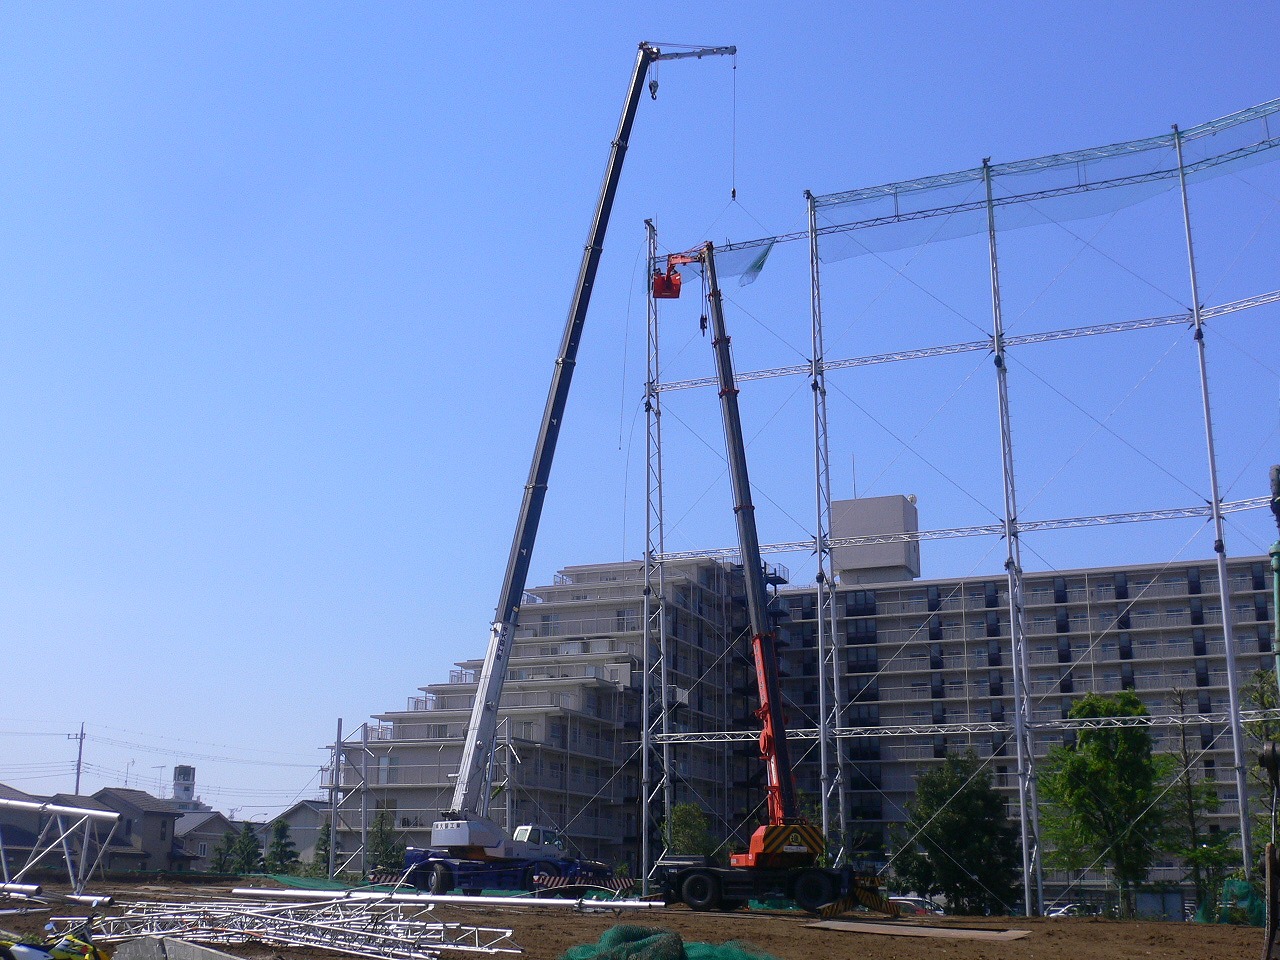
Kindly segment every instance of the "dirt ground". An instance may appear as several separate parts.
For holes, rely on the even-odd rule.
[[[1037,919],[1015,918],[946,918],[886,921],[902,929],[924,926],[948,929],[1027,930],[1028,937],[1005,941],[923,938],[822,929],[810,926],[812,917],[773,912],[695,913],[681,907],[627,914],[578,914],[563,910],[552,914],[525,909],[442,907],[435,912],[441,921],[510,928],[528,960],[558,960],[570,946],[596,942],[603,932],[620,923],[675,930],[687,941],[718,944],[733,940],[742,941],[781,960],[1055,960],[1129,960],[1153,956],[1167,960],[1251,960],[1261,955],[1263,937],[1261,929],[1171,922],[1127,922],[1088,918]],[[168,899],[225,895],[230,888],[148,887],[111,890],[119,899]],[[247,946],[229,948],[228,952],[254,960],[336,960],[340,955],[319,951]],[[0,927],[28,935],[38,933],[49,915],[40,913],[0,915]],[[85,915],[85,909],[59,906],[52,911],[58,916]]]

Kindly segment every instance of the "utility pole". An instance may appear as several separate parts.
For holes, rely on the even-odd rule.
[[[78,740],[78,747],[75,774],[75,782],[74,795],[79,796],[80,794],[82,767],[83,767],[83,749],[85,737],[85,723],[81,722],[79,733],[67,735],[68,740]],[[1273,552],[1273,569],[1275,564],[1275,557]]]
[[[1272,603],[1273,621],[1272,644],[1276,659],[1276,669],[1275,674],[1279,691],[1280,689],[1280,465],[1273,465],[1270,469],[1270,483],[1271,509],[1276,520],[1278,537],[1276,542],[1270,547],[1270,559],[1273,593]]]

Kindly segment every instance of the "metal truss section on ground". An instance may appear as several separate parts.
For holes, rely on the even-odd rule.
[[[363,957],[402,960],[433,960],[446,951],[492,954],[521,952],[510,929],[481,927],[438,921],[428,905],[346,899],[304,903],[269,903],[223,900],[175,902],[139,902],[127,904],[120,915],[97,918],[92,936],[99,942],[118,942],[146,936],[169,937],[206,943],[228,944],[257,942],[289,947],[312,947]],[[69,927],[83,923],[82,919],[59,920]]]

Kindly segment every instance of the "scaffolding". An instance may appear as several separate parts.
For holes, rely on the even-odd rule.
[[[986,731],[1013,734],[1017,755],[1025,904],[1028,913],[1038,912],[1043,901],[1037,822],[1035,742],[1038,728],[1084,729],[1077,721],[1035,721],[1023,625],[1021,539],[1022,533],[1191,517],[1206,517],[1213,525],[1230,704],[1227,714],[1199,715],[1193,721],[1224,725],[1230,729],[1244,871],[1250,872],[1248,799],[1224,527],[1225,514],[1265,507],[1268,497],[1224,501],[1220,491],[1206,352],[1207,322],[1280,301],[1280,290],[1270,289],[1215,305],[1201,303],[1189,188],[1276,159],[1278,99],[1208,123],[1140,140],[1000,164],[984,163],[968,170],[818,196],[806,192],[807,230],[716,246],[718,273],[752,283],[776,247],[801,240],[809,244],[811,352],[808,362],[741,372],[739,381],[808,376],[813,395],[813,453],[816,516],[811,538],[761,546],[764,553],[811,551],[816,560],[819,718],[816,729],[793,731],[790,735],[818,741],[822,822],[825,830],[836,807],[842,848],[848,819],[841,740],[908,732],[904,729],[849,727],[840,723],[839,643],[832,601],[831,551],[838,547],[899,541],[997,535],[1005,541],[1015,723],[914,725],[909,732]],[[1018,510],[1007,355],[1010,348],[1178,325],[1194,330],[1209,495],[1202,504],[1056,519],[1023,519]],[[998,523],[837,540],[830,537],[831,488],[826,376],[835,371],[973,352],[990,353],[995,371],[1003,512]],[[1190,283],[1190,308],[1173,314],[1112,320],[1012,336],[1004,334],[998,238],[1007,231],[1108,215],[1176,190]],[[985,235],[992,316],[991,334],[981,339],[832,360],[825,358],[821,266],[849,259],[919,248],[936,241]],[[646,524],[650,532],[663,530],[660,406],[662,393],[713,386],[710,375],[662,382],[657,359],[658,317],[652,289],[649,296],[650,360],[645,407],[649,421],[649,478]],[[664,552],[661,536],[650,536],[645,569],[660,577],[662,564],[697,557],[728,559],[733,548]],[[732,742],[751,738],[751,733],[674,734],[644,728],[661,745],[697,737]],[[654,228],[649,222],[649,275],[661,269]],[[1193,722],[1184,718],[1150,717],[1149,724]]]

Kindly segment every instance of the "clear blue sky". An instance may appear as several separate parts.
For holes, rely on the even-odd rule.
[[[217,808],[262,817],[312,792],[333,728],[395,707],[462,657],[481,656],[583,240],[638,40],[739,45],[736,78],[727,59],[662,65],[658,101],[642,101],[589,322],[530,583],[546,582],[560,565],[637,557],[642,548],[643,225],[653,216],[668,248],[776,233],[804,226],[802,191],[828,192],[1163,133],[1279,96],[1274,52],[1280,17],[1274,4],[708,3],[675,7],[480,3],[7,4],[0,14],[0,603],[5,689],[0,715],[0,780],[31,792],[70,791],[75,745],[63,736],[88,723],[86,792],[125,780],[155,790],[177,762],[196,765],[200,793]],[[855,455],[860,493],[917,492],[925,528],[986,521],[999,500],[989,360],[844,381],[833,395],[836,495],[851,491]],[[1059,430],[1014,422],[1033,516],[1059,516],[1189,504],[1204,486],[1203,447],[1129,433],[1148,459],[1102,464],[1071,456],[1095,426],[1061,403]],[[1233,498],[1259,495],[1278,451],[1275,307],[1229,328],[1238,347],[1217,384]],[[764,542],[803,536],[785,517],[810,517],[806,390],[800,381],[766,387],[745,407],[753,448]],[[1148,397],[1143,416],[1161,418],[1160,384],[1177,383],[1170,418],[1196,419],[1188,342],[1169,337],[1132,365],[1027,357],[1034,370],[1101,417],[1132,388]],[[711,394],[685,396],[690,439],[673,429],[673,548],[731,543]],[[1219,248],[1204,252],[1216,300],[1277,288],[1277,172],[1260,167]],[[808,333],[808,289],[765,274],[729,315],[741,364],[769,366],[802,360]],[[1034,542],[1029,568],[1209,556],[1209,540],[1184,529]],[[1058,303],[1017,278],[1036,251],[1010,252],[1009,288],[1053,327],[1126,318],[1130,304],[1100,285]],[[990,323],[984,265],[940,247],[917,265],[958,311]],[[1003,548],[987,543],[925,550],[926,575],[998,574]],[[964,394],[982,401],[982,457],[945,449],[949,415],[974,425],[949,399]],[[1183,260],[1151,266],[1137,242],[1111,255],[1189,303]],[[855,402],[877,414],[973,493],[965,499],[858,415]],[[670,342],[674,369],[711,370],[693,315]],[[1233,553],[1252,553],[1275,538],[1269,516],[1242,521],[1228,537]],[[836,318],[831,356],[855,356],[883,345]],[[1031,410],[1062,398],[1014,370],[1015,399]],[[909,346],[977,337],[963,326],[921,333]],[[1176,374],[1148,373],[1167,348]]]

